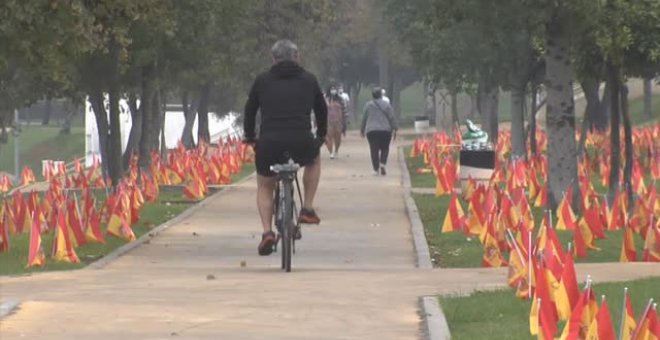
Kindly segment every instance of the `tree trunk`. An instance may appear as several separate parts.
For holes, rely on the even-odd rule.
[[[70,135],[71,133],[71,126],[76,113],[75,109],[71,110],[72,109],[68,110],[65,116],[62,127],[60,130],[59,134],[62,135]]]
[[[104,180],[109,175],[108,165],[109,160],[108,155],[108,149],[109,129],[108,116],[105,109],[103,92],[100,89],[97,88],[90,90],[88,94],[92,108],[94,112],[97,127],[99,144],[99,148],[101,155],[101,167]]]
[[[584,156],[585,150],[586,138],[589,132],[596,128],[593,122],[598,111],[601,111],[601,105],[599,93],[599,82],[592,80],[584,80],[581,84],[584,94],[586,102],[586,107],[584,113],[582,124],[581,123],[580,138],[578,144],[578,156],[580,160]]]
[[[123,159],[124,171],[126,171],[129,167],[132,157],[139,154],[139,148],[142,132],[142,122],[143,118],[137,103],[137,95],[134,93],[130,93],[128,101],[131,117],[131,128],[126,148],[123,155]]]
[[[403,116],[401,101],[402,83],[400,78],[396,77],[393,82],[392,95],[391,99],[394,112],[396,117],[400,121]]]
[[[490,130],[489,132],[491,135],[490,139],[494,147],[498,143],[499,131],[499,90],[497,87],[491,94],[492,97],[490,101],[491,105],[489,113],[489,122]]]
[[[532,89],[531,106],[531,110],[529,126],[528,130],[529,136],[529,142],[531,155],[533,156],[537,154],[536,126],[536,116],[538,109],[538,101],[537,103],[538,95],[538,84],[534,83],[533,82]]]
[[[570,53],[570,15],[567,9],[560,3],[551,9],[550,18],[546,28],[546,47],[545,60],[546,64],[547,114],[546,120],[548,139],[548,179],[549,183],[548,198],[548,203],[551,209],[555,210],[563,194],[570,185],[577,186],[577,160],[575,134],[575,114]],[[579,197],[573,197],[574,209],[579,209]]]
[[[433,95],[434,100],[435,104],[436,128],[437,132],[444,131],[450,134],[451,130],[451,118],[447,118],[447,102],[446,97],[440,90],[436,90]]]
[[[166,145],[164,136],[165,116],[165,111],[163,105],[162,99],[163,97],[162,90],[159,83],[155,83],[154,88],[154,97],[152,109],[152,118],[154,122],[154,126],[158,128],[150,129],[150,137],[149,144],[150,150],[157,150],[159,149],[166,150],[165,144]],[[162,138],[158,138],[160,134]]]
[[[379,82],[379,86],[385,89],[389,88],[390,80],[390,70],[389,59],[385,48],[383,46],[388,42],[379,42],[378,54]],[[391,92],[386,95],[391,95]]]
[[[653,113],[652,112],[652,86],[653,86],[652,82],[652,78],[645,78],[643,81],[643,89],[644,97],[643,95],[644,100],[643,111],[645,116],[651,118]]]
[[[461,127],[460,126],[460,120],[458,112],[458,97],[457,92],[458,91],[454,90],[450,92],[451,100],[451,105],[452,125],[452,129]]]
[[[596,130],[601,131],[607,131],[609,122],[611,115],[611,110],[612,108],[610,104],[612,100],[612,92],[611,87],[612,85],[610,81],[607,81],[604,88],[602,97],[601,102],[601,112],[597,115],[592,118],[593,123]]]
[[[156,147],[159,147],[161,156],[163,160],[167,155],[167,151],[168,153],[165,135],[165,124],[167,111],[166,110],[161,103],[162,96],[160,92],[157,92],[156,101],[158,103],[159,111],[158,116],[159,120],[158,123],[160,128],[156,130],[155,134],[157,135],[160,134],[160,139],[156,136]],[[159,139],[160,141],[159,145],[158,143]]]
[[[49,124],[52,112],[52,101],[50,98],[46,100],[44,108],[44,115],[42,121],[42,125],[44,125],[44,126]]]
[[[211,84],[207,83],[202,87],[200,95],[199,107],[198,112],[198,144],[201,144],[203,140],[203,142],[209,143],[210,141],[209,122],[208,113],[209,95],[210,97]]]
[[[192,104],[189,101],[189,91],[185,90],[182,93],[182,109],[184,116],[185,121],[182,133],[181,140],[182,144],[187,148],[185,149],[191,149],[195,147],[193,136],[193,129],[195,117],[197,116],[197,108],[194,104],[194,99]]]
[[[624,127],[624,145],[625,161],[623,177],[624,185],[628,199],[628,213],[634,212],[634,204],[632,182],[632,168],[634,160],[632,141],[632,132],[628,96],[628,87],[624,83],[621,89],[621,100],[622,112]]]
[[[608,199],[611,205],[615,196],[619,189],[620,149],[620,104],[621,80],[620,69],[610,63],[607,64],[608,80],[610,87],[610,95],[611,99],[610,106],[611,113],[610,136],[611,149],[610,156],[610,166]]]
[[[350,102],[351,100],[353,119],[354,125],[358,130],[360,126],[360,120],[362,113],[362,108],[358,107],[358,99],[361,88],[361,84],[357,83],[355,86],[350,89]]]
[[[587,105],[584,110],[584,119],[588,121],[587,129],[590,131],[599,128],[596,124],[596,117],[603,114],[602,111],[602,104],[601,104],[599,91],[600,87],[598,80],[594,79],[585,79],[580,85],[584,94],[584,98],[587,103]]]
[[[110,132],[108,148],[108,168],[112,186],[116,188],[120,181],[122,176],[122,149],[121,136],[119,99],[119,46],[114,36],[110,38],[109,47],[110,62],[109,73],[109,99],[110,117],[109,121],[110,125]]]
[[[524,87],[514,86],[511,90],[511,100],[512,106],[511,110],[512,114],[511,121],[511,130],[512,158],[524,158],[526,155],[526,150],[524,122],[525,92]]]
[[[142,73],[141,90],[141,98],[140,113],[142,117],[141,122],[139,144],[138,146],[139,154],[138,164],[141,169],[146,171],[150,169],[151,165],[151,161],[153,131],[154,129],[158,130],[158,126],[153,113],[154,91],[154,81],[152,75],[153,70],[151,66],[143,67]]]
[[[480,75],[480,77],[477,94],[477,104],[481,119],[481,125],[482,129],[488,133],[489,142],[490,140],[495,146],[497,143],[499,127],[498,116],[499,92],[498,87],[493,85],[489,79],[489,76],[485,75]]]

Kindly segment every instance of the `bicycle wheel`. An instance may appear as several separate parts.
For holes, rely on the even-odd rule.
[[[284,196],[281,203],[282,215],[282,235],[281,239],[282,243],[282,268],[287,272],[291,272],[291,266],[293,230],[293,202],[292,191],[290,187],[292,183],[286,183],[285,181],[283,188]]]

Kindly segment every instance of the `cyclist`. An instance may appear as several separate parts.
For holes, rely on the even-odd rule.
[[[244,134],[246,142],[255,144],[255,161],[257,173],[257,204],[263,228],[262,239],[258,247],[259,256],[271,255],[276,238],[272,230],[273,198],[276,182],[275,175],[270,169],[271,165],[285,162],[284,154],[288,153],[293,160],[304,168],[303,177],[304,198],[298,221],[302,223],[319,224],[320,220],[313,208],[313,203],[320,177],[320,163],[319,150],[325,139],[327,130],[327,106],[316,77],[299,65],[299,55],[297,46],[289,40],[279,40],[272,47],[271,52],[273,64],[269,70],[261,74],[255,79],[245,105]],[[311,131],[311,113],[313,109],[316,123],[316,139]],[[255,133],[256,118],[258,109],[261,113],[258,140]]]

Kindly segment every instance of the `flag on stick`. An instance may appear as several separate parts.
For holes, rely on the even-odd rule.
[[[442,226],[442,233],[450,232],[455,231],[459,231],[463,229],[464,222],[465,220],[465,216],[457,195],[454,190],[451,195],[450,203]]]
[[[628,289],[627,286],[624,290],[624,301],[622,305],[622,315],[619,340],[631,340],[637,325],[634,312],[630,298],[628,294]]]
[[[57,224],[53,240],[52,257],[57,261],[73,263],[78,263],[79,260],[71,241],[66,221],[66,212],[64,208],[60,208],[57,212]]]
[[[616,340],[615,333],[610,314],[609,309],[607,302],[603,295],[603,300],[601,305],[596,315],[588,329],[586,339],[611,340]]]
[[[29,254],[27,263],[26,268],[37,266],[42,267],[45,263],[45,257],[42,246],[41,235],[41,222],[37,216],[33,215],[33,221],[30,232]]]

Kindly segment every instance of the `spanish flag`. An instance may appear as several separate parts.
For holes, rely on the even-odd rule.
[[[507,265],[500,251],[496,234],[494,227],[492,223],[488,223],[487,229],[483,243],[484,249],[484,253],[482,263],[482,267],[499,267]]]
[[[31,169],[27,166],[25,166],[22,171],[21,174],[21,185],[25,186],[35,182],[35,178],[34,174]]]
[[[205,184],[199,176],[196,171],[193,171],[193,177],[191,181],[184,187],[183,191],[186,197],[192,200],[198,201],[204,198],[205,190],[206,189]]]
[[[465,217],[464,213],[455,191],[453,191],[451,197],[450,202],[442,227],[442,233],[462,230],[464,225]]]
[[[561,340],[576,339],[586,339],[586,334],[588,329],[595,317],[598,311],[598,307],[592,290],[589,285],[582,293],[578,301],[572,311],[569,319],[564,328],[560,338]]]
[[[572,202],[572,198],[573,189],[569,185],[569,187],[563,198],[560,203],[557,209],[557,219],[556,230],[575,230],[576,226],[576,218],[574,213],[571,207]]]
[[[640,318],[640,322],[637,328],[634,333],[633,339],[638,340],[660,340],[660,321],[658,317],[655,304],[648,307],[646,313]]]
[[[100,215],[93,206],[86,212],[86,217],[85,222],[86,226],[85,231],[85,237],[88,242],[105,244],[104,237],[101,228],[101,217]]]
[[[541,190],[537,196],[536,197],[534,204],[535,207],[539,207],[541,208],[546,206],[547,205],[548,187],[548,183],[546,182],[541,188]]]
[[[30,232],[29,254],[26,268],[37,266],[42,267],[45,263],[45,257],[42,246],[41,236],[41,224],[39,219],[37,216],[33,216],[33,221]]]
[[[6,175],[2,175],[4,176],[0,177],[0,193],[5,193],[11,190],[12,186],[8,176]]]
[[[660,262],[660,228],[656,227],[649,227],[647,231],[646,238],[644,244],[643,256],[642,260],[648,262]],[[657,224],[660,225],[660,223]]]
[[[624,235],[623,239],[621,252],[620,257],[620,262],[632,262],[636,261],[636,249],[634,239],[634,233],[632,227],[624,227]]]
[[[119,198],[115,203],[115,205],[111,212],[107,226],[107,234],[112,235],[119,238],[130,242],[136,239],[135,235],[128,222],[128,218],[126,210],[127,208],[123,202],[123,199]]]
[[[608,305],[606,300],[603,301],[594,319],[591,323],[587,331],[586,339],[611,340],[616,340],[615,333]]]
[[[53,239],[52,253],[52,257],[57,261],[73,263],[77,263],[80,262],[72,244],[66,221],[66,212],[64,208],[60,208],[57,213],[57,225],[55,231],[55,235]]]
[[[631,340],[634,332],[637,326],[637,323],[635,319],[635,315],[630,298],[626,289],[624,292],[624,306],[625,310],[624,311],[623,322],[621,326],[623,328],[622,333],[621,331],[622,336],[621,340]]]
[[[572,311],[576,304],[579,298],[579,292],[574,264],[572,256],[568,251],[564,256],[563,270],[562,273],[558,288],[555,292],[555,301],[560,320],[568,320]]]

